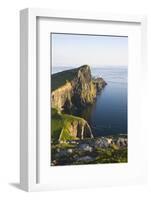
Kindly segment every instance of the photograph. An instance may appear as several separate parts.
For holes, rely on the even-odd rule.
[[[50,117],[50,166],[88,165],[89,164],[117,164],[128,163],[128,36],[83,34],[67,33],[54,33],[56,32],[50,34]]]

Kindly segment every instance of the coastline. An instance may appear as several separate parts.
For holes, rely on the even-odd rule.
[[[62,166],[80,164],[92,164],[123,163],[127,163],[128,161],[127,149],[128,143],[127,137],[126,135],[122,136],[121,135],[117,136],[99,137],[91,139],[75,140],[70,140],[68,141],[55,144],[52,144],[52,153],[51,166]]]
[[[102,91],[104,92],[103,88],[108,84],[102,79],[104,78],[101,73],[97,79],[98,76],[93,76],[95,79],[91,77],[91,71],[89,65],[85,65],[78,68],[56,73],[57,74],[52,75],[54,78],[52,95],[53,100],[52,105],[52,122],[51,161],[50,165],[53,166],[76,165],[83,164],[91,164],[114,163],[124,163],[128,162],[127,146],[128,146],[127,134],[122,131],[116,131],[116,129],[110,133],[108,130],[113,128],[110,124],[110,122],[105,126],[99,124],[95,127],[99,130],[97,130],[97,134],[92,134],[92,128],[94,132],[94,128],[90,122],[85,115],[81,115],[79,111],[85,112],[88,108],[88,114],[92,113],[92,111],[89,113],[89,108],[93,106],[100,101],[100,106],[102,103]],[[94,122],[98,121],[98,115],[99,119],[106,117],[102,114],[98,113],[95,119],[94,117]],[[108,114],[112,113],[114,107],[110,107],[110,111]],[[100,131],[100,127],[105,130],[105,134]],[[57,89],[59,82],[61,79],[61,85]],[[112,121],[116,119],[115,117],[112,117]],[[76,110],[77,114],[73,114]],[[111,91],[107,94],[112,95],[110,93]],[[110,105],[112,99],[110,99]],[[102,106],[101,109],[102,112]]]

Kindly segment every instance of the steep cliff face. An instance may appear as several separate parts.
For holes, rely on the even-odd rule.
[[[88,104],[92,104],[94,101],[98,92],[106,85],[106,82],[101,78],[93,79],[91,75],[90,67],[87,65],[85,65],[75,69],[69,70],[52,75],[52,91],[51,95],[52,103],[52,107],[57,109],[58,111],[65,110],[67,111],[73,109],[84,107]]]
[[[97,90],[94,83],[93,82],[91,75],[90,67],[86,65],[81,67],[78,70],[77,75],[72,82],[73,90],[72,102],[74,106],[79,107],[84,107],[88,104],[92,104],[93,103],[96,96]]]
[[[64,106],[68,107],[68,108],[72,106],[71,98],[73,93],[73,88],[70,82],[65,83],[63,86],[62,86],[52,92],[51,95],[52,103],[51,101],[52,105],[52,108],[56,108],[59,111],[64,110]]]
[[[92,79],[90,68],[88,65],[86,65],[70,70],[68,70],[52,75],[51,87],[52,89],[51,93],[52,115],[52,137],[54,141],[59,140],[57,141],[62,141],[80,139],[89,138],[93,138],[92,132],[90,127],[86,120],[82,119],[82,118],[71,115],[72,111],[86,107],[89,104],[93,104],[94,101],[98,92],[102,90],[102,89],[107,83],[101,78]]]

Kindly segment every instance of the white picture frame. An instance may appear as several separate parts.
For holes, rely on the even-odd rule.
[[[37,36],[37,22],[38,18],[46,18],[47,20],[56,19],[75,21],[76,20],[85,22],[85,21],[93,23],[97,22],[99,27],[99,22],[105,22],[125,24],[132,26],[134,24],[138,24],[140,28],[140,34],[141,40],[139,41],[141,46],[140,71],[142,73],[147,69],[146,60],[146,44],[147,46],[146,37],[146,16],[134,16],[114,15],[95,13],[80,12],[64,11],[57,11],[46,9],[27,9],[21,10],[20,15],[20,182],[21,188],[27,191],[34,191],[45,190],[60,189],[78,187],[92,187],[92,185],[85,180],[82,184],[75,184],[66,182],[61,184],[45,183],[41,183],[37,178],[41,172],[39,169],[39,161],[38,157],[40,152],[39,153],[38,136],[37,134],[38,130],[38,100],[39,96],[38,90],[39,84],[37,76],[38,75],[37,68],[37,61],[38,63],[37,52],[38,41]],[[94,187],[110,185],[124,185],[141,183],[145,183],[147,178],[146,167],[145,147],[144,138],[146,133],[140,133],[140,139],[144,148],[142,153],[143,157],[143,162],[140,167],[139,176],[130,174],[127,179],[123,178],[123,180],[120,179],[114,182],[109,179],[105,182],[97,181]],[[96,174],[93,176],[97,176]]]

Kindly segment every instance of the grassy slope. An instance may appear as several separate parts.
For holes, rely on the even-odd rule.
[[[71,133],[69,132],[68,127],[71,123],[73,121],[78,120],[79,122],[79,119],[82,124],[84,121],[82,118],[76,117],[72,115],[62,114],[58,114],[57,110],[53,108],[52,109],[52,116],[51,133],[52,131],[51,136],[53,141],[57,141],[59,138],[61,133],[63,141],[64,140],[67,139],[77,139],[72,137],[71,138]],[[62,86],[68,81],[70,81],[74,79],[74,77],[76,77],[80,67],[78,68],[72,69],[56,73],[51,75],[51,91],[53,91]]]
[[[71,123],[75,121],[75,120],[79,122],[79,120],[81,124],[84,124],[85,122],[86,121],[82,119],[82,118],[71,115],[65,114],[58,114],[57,110],[53,108],[51,110],[52,114],[50,115],[52,115],[51,126],[51,136],[53,141],[58,141],[58,140],[60,136],[61,133],[61,140],[67,140],[78,139],[74,137],[73,137],[70,132],[68,128],[71,124]]]
[[[52,120],[51,121],[51,135],[52,141],[57,141],[59,139],[60,135],[63,125],[63,123],[62,116],[58,114],[56,109],[52,108],[51,111]]]
[[[51,90],[53,91],[66,83],[66,81],[70,81],[73,80],[73,79],[76,75],[77,71],[78,73],[79,68],[75,68],[77,69],[72,69],[56,73],[57,74],[52,74],[51,77]]]

